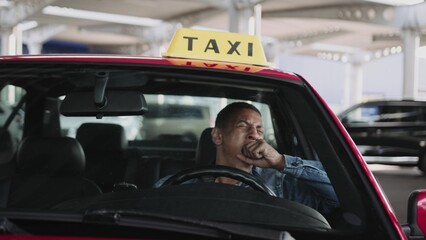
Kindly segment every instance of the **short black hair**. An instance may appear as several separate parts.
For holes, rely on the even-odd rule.
[[[243,109],[249,109],[254,111],[261,115],[260,111],[254,106],[248,103],[244,102],[234,102],[230,104],[229,104],[219,112],[215,121],[215,127],[223,129],[226,128],[232,117],[239,111]]]

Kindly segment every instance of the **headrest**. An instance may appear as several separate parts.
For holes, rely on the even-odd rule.
[[[24,139],[18,147],[17,156],[17,165],[19,173],[43,174],[50,175],[79,175],[83,173],[85,166],[85,157],[81,145],[74,139],[67,137],[51,137],[31,136]]]
[[[96,123],[84,123],[77,129],[76,138],[82,146],[85,152],[96,152],[111,153],[120,152],[126,149],[128,144],[126,137],[124,128],[120,125],[116,124]]]
[[[212,140],[212,138],[211,133],[213,128],[206,128],[201,134],[197,147],[196,156],[196,165],[201,167],[202,166],[214,165],[215,164],[216,156],[216,147]]]

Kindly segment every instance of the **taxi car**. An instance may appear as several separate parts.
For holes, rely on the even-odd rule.
[[[408,223],[399,223],[386,197],[345,129],[326,103],[303,77],[268,67],[260,42],[255,36],[187,29],[181,29],[176,32],[168,50],[161,59],[125,56],[83,55],[0,56],[0,72],[1,94],[19,92],[15,109],[21,109],[25,112],[22,137],[19,144],[1,165],[0,197],[1,237],[29,239],[48,238],[85,239],[112,238],[171,239],[422,239],[426,230],[425,191],[415,191],[410,198]],[[268,135],[265,139],[281,153],[322,162],[341,207],[331,215],[325,216],[315,209],[300,203],[272,196],[258,179],[236,169],[219,169],[213,165],[207,166],[206,159],[214,153],[214,146],[202,135],[197,144],[172,135],[159,139],[129,139],[121,121],[95,122],[106,117],[143,116],[150,110],[150,104],[182,104],[208,107],[212,118],[227,104],[238,101],[251,103],[260,110]],[[181,184],[177,181],[160,187],[152,187],[160,178],[171,175],[178,176],[181,181],[206,174],[234,178],[253,187],[249,188],[225,184],[205,183]],[[80,124],[74,137],[64,136],[60,120],[66,118],[92,117],[92,121]],[[191,126],[191,120],[175,126],[177,128]],[[8,135],[6,123],[0,134]]]

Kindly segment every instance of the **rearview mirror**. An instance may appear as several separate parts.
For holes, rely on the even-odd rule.
[[[66,116],[94,116],[101,118],[104,116],[114,116],[137,115],[142,115],[148,110],[147,105],[143,94],[137,91],[111,90],[107,90],[105,93],[105,100],[101,107],[95,102],[96,100],[93,92],[89,91],[83,92],[74,92],[67,94],[61,105],[60,110],[61,113]]]

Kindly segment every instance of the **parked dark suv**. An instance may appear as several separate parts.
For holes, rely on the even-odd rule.
[[[401,165],[416,165],[424,172],[426,172],[426,154],[425,150],[426,140],[426,102],[422,101],[406,100],[385,100],[381,101],[371,101],[357,104],[337,115],[357,145],[359,149],[368,163],[377,163]]]

